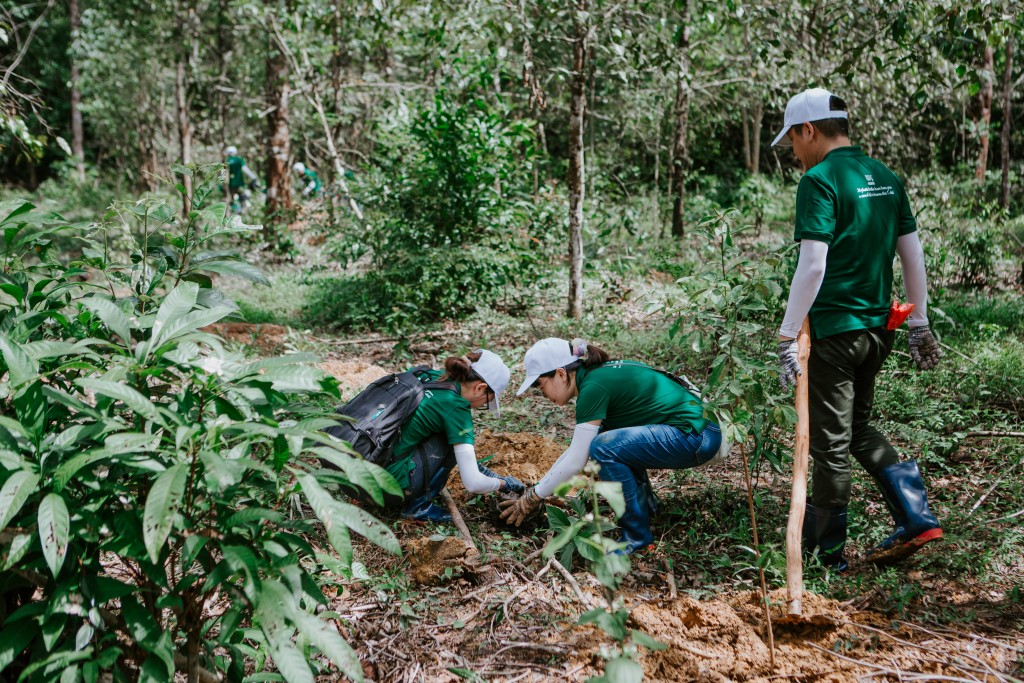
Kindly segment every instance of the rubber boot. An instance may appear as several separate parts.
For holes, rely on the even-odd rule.
[[[916,459],[888,466],[877,473],[876,478],[887,504],[892,512],[896,527],[893,534],[869,551],[865,559],[877,564],[888,564],[900,561],[915,553],[928,543],[941,539],[943,535],[940,524],[930,510],[922,477]]]
[[[847,508],[825,509],[806,504],[803,528],[803,549],[806,554],[813,554],[816,550],[819,561],[825,566],[838,572],[845,572],[849,565],[843,556],[847,535]]]
[[[659,512],[660,502],[654,491],[653,487],[646,470],[642,470],[638,479],[642,492],[646,499],[647,506],[650,520],[655,518]]]
[[[631,554],[643,550],[652,545],[654,541],[649,522],[649,513],[646,494],[642,486],[638,486],[636,491],[637,495],[631,499],[626,499],[624,512],[618,521],[621,534],[619,539],[626,544],[626,548],[618,552],[625,554]]]
[[[441,490],[445,485],[454,467],[454,463],[446,461],[436,470],[422,493],[407,500],[401,514],[402,518],[420,522],[451,523],[452,517],[445,509],[433,503],[434,499],[439,495]]]

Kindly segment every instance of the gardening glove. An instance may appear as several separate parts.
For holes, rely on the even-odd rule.
[[[778,341],[777,352],[780,364],[780,382],[783,390],[787,391],[791,388],[795,388],[797,384],[797,378],[801,373],[798,357],[798,344],[797,339]]]
[[[910,328],[909,337],[909,346],[910,354],[919,369],[926,370],[936,367],[943,355],[941,348],[931,332],[928,325]]]
[[[544,500],[536,492],[536,487],[529,487],[518,499],[502,501],[498,504],[501,510],[500,518],[508,524],[519,527],[525,519],[541,505]]]
[[[501,491],[511,493],[518,496],[523,494],[527,487],[519,480],[512,476],[501,475],[478,463],[478,470],[483,474],[489,477],[501,480],[503,484]]]
[[[504,482],[504,486],[502,490],[520,496],[526,492],[527,488],[525,484],[516,478],[510,475],[498,477]]]

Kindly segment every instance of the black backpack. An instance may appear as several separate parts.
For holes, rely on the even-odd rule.
[[[429,366],[423,365],[405,372],[388,375],[374,381],[349,402],[338,409],[337,413],[343,417],[336,425],[323,430],[329,434],[347,442],[369,462],[385,467],[391,462],[393,445],[398,442],[403,427],[418,407],[427,389],[455,391],[455,386],[447,382],[431,381],[427,373]],[[334,467],[325,461],[325,465]]]

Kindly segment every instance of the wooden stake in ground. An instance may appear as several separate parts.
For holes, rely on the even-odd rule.
[[[457,506],[451,494],[445,486],[441,491],[441,495],[452,517],[452,521],[460,532],[466,547],[468,557],[472,557],[475,561],[481,559],[481,555],[474,541],[470,531],[457,507]],[[490,565],[482,565],[479,572],[486,583],[492,583],[496,582],[498,578],[495,570]]]
[[[798,418],[795,439],[791,502],[786,537],[787,580],[788,598],[788,615],[800,616],[802,607],[802,529],[806,503],[809,445],[808,374],[808,361],[810,350],[810,340],[809,321],[805,318],[798,337],[798,359],[801,373],[797,380],[795,404]]]

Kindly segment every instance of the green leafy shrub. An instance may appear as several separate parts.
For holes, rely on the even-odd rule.
[[[338,257],[353,264],[363,258],[368,264],[362,276],[320,281],[305,308],[307,322],[347,329],[383,325],[392,328],[459,316],[496,301],[507,288],[527,288],[542,276],[548,246],[563,219],[557,203],[532,197],[533,135],[530,122],[508,119],[479,99],[462,105],[440,91],[432,105],[422,108],[412,121],[382,133],[380,166],[361,175],[358,192],[367,206],[367,224],[351,226],[332,246]]]
[[[94,682],[109,674],[116,680],[166,682],[183,672],[191,683],[214,674],[232,682],[273,662],[283,680],[310,683],[329,660],[354,681],[363,679],[357,656],[332,624],[312,611],[327,602],[317,580],[323,567],[350,574],[350,529],[394,553],[401,552],[391,531],[360,508],[332,499],[326,487],[343,479],[355,483],[381,503],[384,491],[399,492],[393,479],[318,430],[331,423],[299,396],[337,395],[337,384],[298,356],[251,361],[226,353],[219,339],[201,329],[236,310],[211,284],[215,272],[260,279],[257,272],[230,252],[211,248],[225,235],[255,228],[228,217],[223,203],[207,203],[216,189],[214,176],[197,177],[192,211],[184,218],[157,200],[117,206],[97,233],[81,236],[81,256],[62,264],[47,246],[50,235],[76,231],[55,215],[36,212],[28,202],[9,202],[0,207],[3,261],[0,277],[0,506],[0,670],[8,680]],[[316,518],[293,518],[290,504],[297,494]],[[336,557],[313,545],[322,527]],[[335,463],[342,472],[321,470],[317,458]]]

